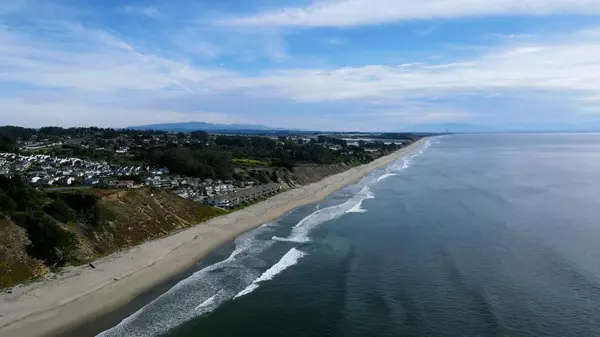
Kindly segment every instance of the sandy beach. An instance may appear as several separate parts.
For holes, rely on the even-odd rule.
[[[70,267],[57,274],[49,275],[41,281],[11,289],[12,293],[5,292],[0,295],[0,336],[17,336],[21,337],[54,336],[69,328],[122,306],[146,290],[191,266],[212,251],[243,233],[275,219],[298,207],[318,201],[378,168],[385,166],[420,146],[421,141],[372,162],[326,178],[318,182],[287,191],[244,209],[208,221],[166,237],[146,243],[111,255],[94,262],[95,270],[88,266]]]

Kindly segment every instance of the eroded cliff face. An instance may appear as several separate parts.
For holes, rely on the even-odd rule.
[[[291,185],[296,186],[304,185],[316,182],[322,180],[328,176],[343,172],[354,166],[350,164],[344,163],[339,164],[323,165],[302,165],[295,167],[293,171],[288,177],[288,181]]]
[[[159,238],[178,230],[183,229],[224,213],[224,211],[179,197],[167,191],[143,188],[124,191],[110,191],[98,190],[91,193],[61,193],[61,199],[65,201],[75,213],[75,220],[59,224],[62,229],[75,235],[76,242],[67,264],[79,264],[89,262],[122,248],[138,244],[147,240]],[[27,249],[31,243],[26,230],[8,219],[1,219],[0,224],[0,288],[8,287],[42,275],[52,269],[43,261],[32,258]]]
[[[99,196],[95,205],[94,214],[90,214],[77,222],[77,227],[81,234],[80,239],[82,246],[82,258],[90,259],[97,255],[103,255],[124,247],[138,244],[149,239],[155,239],[194,225],[206,220],[224,213],[224,212],[212,207],[178,197],[167,191],[155,189],[137,189],[135,190],[120,191]]]

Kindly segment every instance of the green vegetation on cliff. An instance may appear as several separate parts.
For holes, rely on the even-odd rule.
[[[10,286],[40,275],[48,270],[63,266],[80,264],[110,253],[122,248],[167,235],[173,232],[196,224],[224,213],[222,210],[180,198],[166,191],[155,189],[66,191],[46,193],[28,186],[18,177],[8,178],[0,175],[0,287]]]

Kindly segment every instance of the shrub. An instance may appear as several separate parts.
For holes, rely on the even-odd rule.
[[[75,213],[69,206],[66,202],[61,199],[56,199],[50,204],[44,207],[44,211],[50,216],[59,221],[65,223],[67,223],[71,221],[75,221],[76,217]]]
[[[32,257],[42,260],[49,266],[62,266],[74,258],[78,243],[76,235],[62,228],[56,221],[40,211],[31,213],[15,213],[13,217],[14,221],[20,226],[26,229],[29,238],[31,243],[27,248],[28,254]]]
[[[7,214],[11,213],[16,210],[17,206],[16,202],[11,198],[7,195],[0,191],[0,214]]]

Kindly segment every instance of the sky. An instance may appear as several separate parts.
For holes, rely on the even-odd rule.
[[[277,128],[352,131],[439,131],[444,128],[506,131],[600,129],[600,0],[164,0],[13,0],[0,3],[0,125],[43,126],[87,126],[120,127],[156,123],[199,121],[214,123],[263,124]]]

